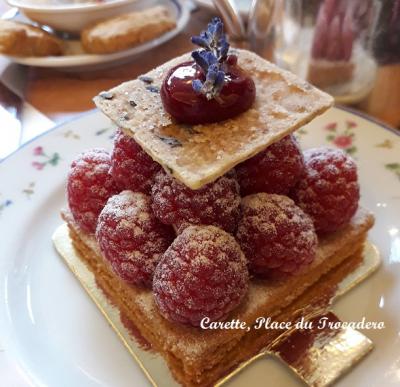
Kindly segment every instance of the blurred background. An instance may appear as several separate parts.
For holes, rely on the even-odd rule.
[[[249,48],[282,67],[289,69],[334,96],[338,104],[345,104],[368,114],[396,128],[400,127],[400,0],[232,0],[226,1],[198,0],[8,0],[0,0],[0,122],[0,158],[5,157],[26,141],[57,124],[71,119],[94,108],[92,97],[100,92],[139,75],[173,57],[192,49],[189,37],[201,31],[213,15],[222,15],[234,45]],[[91,30],[96,23],[133,12],[143,12],[158,5],[166,8],[171,22],[168,28],[155,31],[143,40],[134,40],[126,44],[100,48],[84,36],[83,31]],[[140,33],[140,23],[129,27]],[[107,28],[99,29],[99,34],[107,34]],[[117,26],[122,31],[127,26],[122,23]],[[36,30],[25,31],[26,25]]]

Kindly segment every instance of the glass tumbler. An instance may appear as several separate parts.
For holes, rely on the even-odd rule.
[[[334,96],[337,102],[346,103],[356,103],[363,99],[371,90],[374,84],[377,66],[373,53],[373,38],[379,14],[380,2],[372,0],[277,0],[273,32],[274,38],[274,59],[277,64],[292,71],[316,86]]]

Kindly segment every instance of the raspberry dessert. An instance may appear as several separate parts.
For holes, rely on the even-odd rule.
[[[162,314],[171,321],[198,326],[203,318],[207,317],[212,321],[223,319],[234,309],[239,305],[246,293],[248,286],[248,276],[247,263],[242,251],[233,236],[214,226],[190,226],[179,235],[165,253],[157,267],[154,275],[153,286],[154,296]]]
[[[239,243],[249,261],[249,270],[258,276],[266,278],[277,279],[294,274],[314,260],[318,241],[311,218],[304,213],[291,199],[286,196],[273,194],[260,193],[245,197],[242,201],[242,216],[238,226],[237,237]]]
[[[95,231],[98,217],[109,197],[117,193],[118,189],[109,172],[111,164],[109,153],[104,149],[96,148],[82,153],[77,159],[72,162],[67,181],[67,196],[69,208],[77,224],[85,231],[91,233]]]
[[[129,348],[147,366],[147,374],[157,374],[163,357],[176,381],[185,387],[213,386],[275,341],[285,331],[272,329],[253,329],[260,317],[286,322],[303,313],[329,292],[361,263],[367,233],[373,224],[373,216],[361,207],[352,215],[358,204],[351,178],[352,164],[343,156],[313,158],[306,152],[305,162],[291,134],[330,107],[334,99],[248,50],[230,50],[220,20],[214,19],[206,30],[192,40],[201,47],[194,53],[184,54],[135,79],[102,93],[94,99],[96,104],[119,128],[111,161],[103,150],[98,163],[84,161],[79,177],[85,184],[79,184],[74,204],[95,207],[100,214],[95,235],[80,226],[80,219],[68,210],[61,213],[66,223],[53,236],[58,251],[111,322]],[[338,232],[316,235],[313,219],[317,227],[326,210],[333,223],[337,222],[339,204],[353,210],[340,217],[341,227]],[[144,355],[127,336],[134,330],[153,350],[151,356]],[[162,373],[162,384],[174,385],[170,375]],[[286,195],[295,192],[299,206]],[[350,192],[351,207],[342,200]],[[129,188],[117,194],[112,175],[120,190]],[[321,211],[308,214],[310,206]],[[91,189],[102,197],[90,195]],[[326,193],[335,197],[326,201]]]
[[[173,225],[178,233],[189,225],[203,224],[204,225],[215,225],[229,232],[233,233],[236,229],[239,213],[240,200],[239,187],[235,175],[233,171],[221,177],[214,182],[209,184],[198,190],[192,190],[176,180],[164,171],[160,171],[155,178],[155,182],[152,188],[153,210],[157,217],[165,224]]]
[[[324,233],[333,232],[348,224],[358,208],[359,195],[359,188],[356,165],[353,159],[341,150],[321,147],[307,150],[304,153],[305,165],[305,174],[294,189],[292,195],[295,201],[313,220],[316,229],[318,233]]]
[[[240,164],[236,168],[237,176],[240,186],[242,196],[262,192],[280,194],[288,194],[291,188],[296,184],[304,170],[304,163],[302,153],[296,140],[293,135],[289,135],[268,147],[266,150]]]
[[[110,198],[100,214],[96,232],[96,237],[103,255],[110,263],[112,268],[119,277],[130,284],[151,286],[154,270],[161,256],[173,240],[173,230],[159,222],[154,216],[151,210],[151,199],[144,194],[127,190]]]
[[[114,139],[114,146],[111,158],[111,173],[114,180],[120,190],[131,190],[137,192],[150,193],[152,183],[154,179],[154,175],[161,169],[161,166],[152,160],[133,139],[133,138],[124,134],[122,130],[118,129]]]

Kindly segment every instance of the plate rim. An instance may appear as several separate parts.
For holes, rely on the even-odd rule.
[[[114,5],[121,5],[126,3],[138,1],[139,0],[113,0],[100,4],[93,2],[89,2],[77,3],[68,5],[62,4],[54,6],[45,5],[41,5],[29,4],[24,5],[24,3],[17,0],[5,0],[11,7],[15,7],[23,11],[25,10],[30,11],[39,11],[45,13],[66,13],[74,11],[89,11],[97,6],[98,7],[100,6],[103,10],[111,7]]]
[[[393,133],[398,136],[400,136],[400,128],[398,129],[386,123],[382,120],[371,115],[363,111],[356,109],[352,107],[341,104],[335,104],[335,106],[334,107],[339,109],[353,114],[360,117],[381,127]]]

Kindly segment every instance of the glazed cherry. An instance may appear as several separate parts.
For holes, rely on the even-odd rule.
[[[161,92],[161,97],[165,110],[179,122],[189,124],[202,124],[222,121],[236,116],[248,110],[252,105],[255,99],[256,89],[253,81],[237,64],[237,57],[231,54],[227,59],[226,63],[227,69],[225,72],[225,83],[218,97],[208,100],[205,96],[194,91],[191,83],[195,79],[205,80],[205,75],[201,68],[194,62],[186,62],[178,65],[170,70],[162,85]]]

